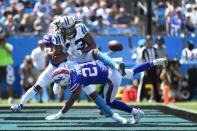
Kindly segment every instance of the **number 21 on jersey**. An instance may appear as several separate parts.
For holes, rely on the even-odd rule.
[[[98,76],[98,72],[97,67],[93,67],[91,68],[83,68],[82,70],[82,74],[85,78],[86,77]]]

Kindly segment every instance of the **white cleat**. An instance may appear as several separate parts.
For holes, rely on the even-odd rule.
[[[112,115],[112,119],[116,121],[117,122],[124,124],[128,123],[127,122],[127,119],[124,118],[119,115],[120,114],[115,113]]]
[[[161,66],[165,68],[167,66],[168,62],[167,58],[165,57],[166,58],[161,58],[153,60],[153,64],[156,66]]]
[[[144,116],[144,112],[142,110],[138,109],[136,110],[138,110],[135,114],[131,115],[133,116],[131,124],[135,124],[135,123],[139,122],[140,119]]]

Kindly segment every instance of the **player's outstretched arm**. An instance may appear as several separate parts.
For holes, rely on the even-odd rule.
[[[73,92],[71,96],[65,104],[61,110],[62,113],[66,113],[72,106],[80,94],[81,90],[81,86],[79,87]]]
[[[62,116],[63,118],[63,114],[67,112],[72,106],[80,94],[81,90],[81,87],[78,88],[73,92],[71,96],[59,112],[55,114],[48,116],[44,119],[49,120],[56,120],[61,118]]]
[[[90,33],[86,33],[85,38],[84,36],[84,40],[88,46],[82,50],[82,53],[86,53],[93,49],[96,49],[96,42],[95,42],[93,37],[92,37]]]

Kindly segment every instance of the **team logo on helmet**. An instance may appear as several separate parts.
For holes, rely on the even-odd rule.
[[[55,83],[59,86],[63,87],[68,85],[70,80],[70,73],[68,69],[63,68],[59,68],[55,70],[52,75],[52,78],[54,82]]]

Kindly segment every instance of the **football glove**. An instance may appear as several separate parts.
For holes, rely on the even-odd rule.
[[[60,110],[58,113],[51,115],[48,116],[44,119],[49,120],[56,120],[61,118],[62,116],[63,118],[63,114]]]
[[[53,91],[55,95],[59,95],[61,90],[61,87],[56,84],[54,84],[53,89]]]

